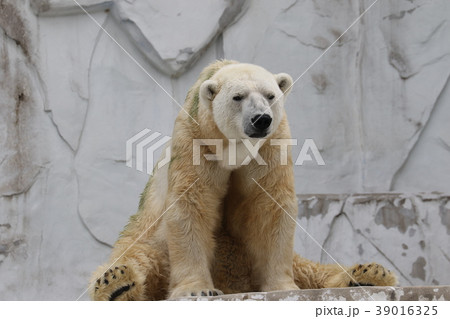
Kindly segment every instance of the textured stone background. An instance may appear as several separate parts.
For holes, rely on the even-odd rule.
[[[285,0],[279,1],[197,0],[193,1],[81,0],[96,21],[133,57],[134,61],[71,0],[0,0],[0,299],[76,299],[84,291],[90,272],[108,257],[110,248],[128,217],[136,211],[139,196],[148,176],[125,165],[125,141],[145,127],[169,136],[179,107],[146,73],[150,74],[180,103],[202,68],[216,58],[226,58],[259,64],[274,72],[289,72],[295,79],[346,30],[374,0]],[[316,261],[333,262],[317,244],[321,245],[339,262],[346,264],[373,260],[386,264],[399,274],[401,285],[450,285],[450,156],[450,40],[450,2],[446,0],[379,0],[296,84],[286,106],[294,139],[313,138],[326,162],[325,167],[310,163],[295,167],[296,187],[300,197],[299,223],[317,242],[299,228],[296,237],[296,251]],[[294,147],[294,158],[301,151]]]
[[[322,289],[285,291],[232,294],[214,297],[192,297],[182,298],[179,300],[204,301],[208,300],[229,301],[289,301],[450,301],[450,286],[430,287],[364,287],[344,288]]]

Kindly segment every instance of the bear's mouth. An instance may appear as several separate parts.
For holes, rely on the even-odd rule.
[[[261,132],[255,132],[251,134],[249,134],[249,137],[254,138],[262,138],[267,136],[268,134],[268,132],[267,131],[263,131]]]

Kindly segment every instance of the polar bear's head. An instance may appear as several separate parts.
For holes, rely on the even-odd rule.
[[[264,138],[268,137],[276,131],[282,119],[284,113],[283,109],[285,99],[292,85],[292,79],[288,74],[282,73],[274,75],[263,68],[252,64],[229,64],[217,71],[210,79],[203,82],[200,87],[199,97],[201,103],[211,108],[214,120],[218,128],[226,138],[231,139]]]

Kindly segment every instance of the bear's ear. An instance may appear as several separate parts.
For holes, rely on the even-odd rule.
[[[292,80],[291,76],[285,73],[280,73],[275,75],[276,80],[279,87],[284,94],[285,95],[289,94],[290,91],[293,84],[293,80]]]
[[[199,93],[201,99],[212,101],[217,93],[218,89],[218,84],[216,81],[212,80],[206,80],[201,84]]]

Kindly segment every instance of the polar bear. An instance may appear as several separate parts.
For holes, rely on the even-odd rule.
[[[190,296],[215,296],[220,294],[255,291],[293,290],[303,288],[342,287],[361,285],[395,285],[395,275],[374,263],[349,267],[317,264],[294,254],[293,246],[297,212],[297,202],[294,188],[293,165],[290,154],[283,154],[283,147],[270,141],[291,139],[284,103],[293,83],[292,78],[286,73],[273,74],[259,66],[223,60],[211,64],[202,71],[198,80],[188,93],[185,103],[176,120],[170,147],[171,163],[156,170],[142,193],[138,213],[131,218],[114,247],[109,263],[99,267],[92,277],[89,290],[93,300],[157,300]]]

